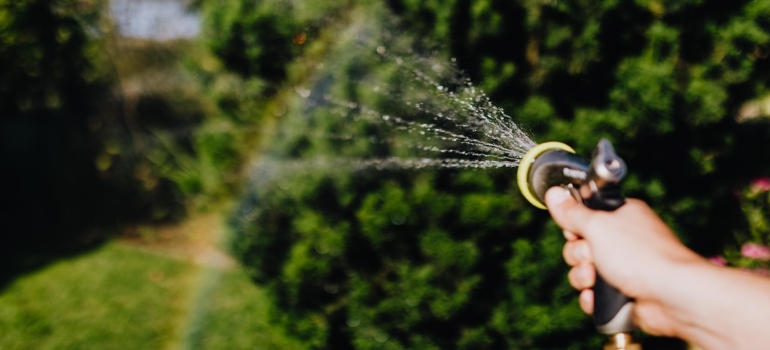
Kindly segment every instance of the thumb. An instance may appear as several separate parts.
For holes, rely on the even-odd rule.
[[[596,213],[578,202],[567,189],[559,187],[552,187],[546,192],[545,201],[547,207],[552,217],[561,228],[584,237],[587,234],[586,229],[590,220]]]

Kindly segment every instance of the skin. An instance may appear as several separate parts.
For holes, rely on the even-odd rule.
[[[564,235],[567,240],[563,253],[565,261],[572,267],[568,275],[569,282],[580,291],[580,306],[588,315],[593,312],[593,288],[596,270],[612,285],[626,295],[636,300],[634,318],[637,325],[649,334],[681,338],[704,349],[757,349],[770,347],[770,278],[753,275],[745,272],[712,264],[682,244],[666,224],[642,201],[630,199],[620,208],[613,212],[594,211],[581,205],[564,189],[552,188],[546,194],[546,205],[557,224],[564,229]]]

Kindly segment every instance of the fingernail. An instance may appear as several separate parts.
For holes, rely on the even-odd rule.
[[[551,189],[546,192],[545,200],[548,206],[556,205],[572,197],[568,190],[561,188],[556,189]]]

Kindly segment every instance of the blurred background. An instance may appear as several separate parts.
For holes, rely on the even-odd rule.
[[[715,262],[770,276],[770,1],[652,0],[620,1],[498,0],[339,0],[0,0],[0,187],[0,305],[0,349],[597,349],[604,341],[578,306],[561,258],[562,234],[545,212],[528,205],[515,186],[515,167],[447,167],[446,160],[495,161],[492,154],[472,154],[464,143],[425,136],[420,126],[442,118],[460,122],[470,112],[457,96],[464,90],[487,111],[505,111],[507,127],[523,129],[534,142],[560,140],[587,156],[602,136],[611,140],[630,168],[624,194],[646,200],[691,248]],[[681,341],[639,335],[648,348],[686,349]],[[391,117],[411,120],[394,126]],[[440,162],[424,168],[424,158]]]

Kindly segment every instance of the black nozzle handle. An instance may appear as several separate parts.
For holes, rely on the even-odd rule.
[[[596,210],[613,211],[621,207],[626,202],[620,191],[620,182],[625,175],[626,167],[622,159],[616,155],[609,141],[602,139],[597,147],[592,159],[588,176],[587,183],[583,185],[581,192],[584,204],[589,208]],[[603,334],[613,334],[630,332],[636,329],[633,319],[633,300],[625,296],[614,287],[609,284],[597,273],[594,288],[594,321],[597,328]]]
[[[595,284],[593,288],[594,294],[594,311],[593,316],[595,325],[598,331],[604,334],[613,334],[630,332],[636,329],[633,319],[633,300],[624,295],[614,287],[606,282],[602,276],[597,272]],[[592,209],[610,211],[614,210],[621,206],[624,201],[621,196],[613,198],[613,204],[622,203],[614,207],[608,202],[596,197],[592,197],[584,200],[585,205]]]

